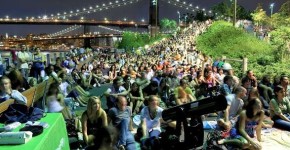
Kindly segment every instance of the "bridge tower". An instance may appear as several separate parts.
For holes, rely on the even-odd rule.
[[[84,38],[84,42],[83,47],[88,48],[90,48],[91,47],[90,38]],[[84,25],[84,34],[89,34],[90,32],[90,26],[88,25]]]
[[[149,24],[150,26],[148,27],[151,34],[151,36],[156,36],[156,35],[159,31],[159,0],[148,0],[150,1],[149,12]]]

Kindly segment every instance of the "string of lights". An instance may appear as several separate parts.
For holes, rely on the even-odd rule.
[[[203,11],[205,12],[205,16],[207,11],[210,15],[212,12],[211,10],[208,11],[204,8],[200,8],[199,6],[195,6],[192,4],[185,1],[175,0],[160,0],[166,2],[169,4],[182,8],[189,11],[195,12],[199,10]]]
[[[60,36],[73,31],[82,27],[82,25],[75,25],[70,27],[69,27],[60,31],[50,34],[46,35],[49,37],[53,37]]]
[[[103,11],[118,7],[125,6],[139,2],[140,0],[117,0],[114,2],[110,2],[106,4],[107,3],[100,4],[93,6],[95,7],[91,6],[85,8],[79,9],[74,10],[76,11],[70,10],[71,11],[66,11],[62,13],[59,12],[54,14],[49,15],[25,17],[24,19],[22,18],[11,18],[11,16],[8,16],[8,15],[2,18],[0,18],[0,21],[11,20],[16,20],[14,21],[21,20],[36,20],[34,19],[49,20],[62,19],[67,20],[67,19],[72,17],[81,16],[82,19],[84,19],[83,15],[94,13]]]
[[[84,15],[88,14],[102,11],[123,6],[127,6],[127,5],[139,2],[141,0],[117,0],[114,2],[110,2],[107,4],[104,3],[100,5],[96,5],[95,7],[91,6],[90,6],[86,8],[81,9],[77,9],[74,11],[71,10],[71,11],[61,13],[51,14],[49,19],[65,19],[70,17]],[[48,16],[44,17],[38,16],[39,20],[41,18],[47,18],[48,20]]]
[[[125,32],[124,31],[111,28],[104,26],[100,25],[97,27],[104,29],[117,32],[121,33]]]

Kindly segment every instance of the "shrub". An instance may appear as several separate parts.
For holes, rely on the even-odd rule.
[[[272,46],[268,43],[264,41],[259,40],[251,34],[241,29],[233,27],[230,23],[222,21],[217,21],[212,24],[205,33],[197,38],[197,48],[207,55],[211,55],[214,59],[223,57],[239,59],[246,57],[248,58],[248,69],[253,70],[258,78],[261,78],[264,74],[268,74],[273,76],[278,74],[285,73],[290,74],[289,67],[290,69],[290,63],[286,62],[282,64],[277,58],[277,51],[274,51]],[[242,67],[241,63],[237,62],[230,62],[234,68],[235,73],[239,76],[243,75],[242,71]]]

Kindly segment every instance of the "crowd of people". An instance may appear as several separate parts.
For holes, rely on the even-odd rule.
[[[108,53],[99,48],[93,51],[72,49],[65,59],[57,58],[55,65],[46,65],[39,49],[35,53],[31,58],[25,51],[25,46],[17,53],[19,68],[0,78],[0,102],[13,97],[17,103],[25,103],[26,99],[16,91],[26,90],[32,85],[27,83],[28,77],[34,77],[34,84],[50,77],[54,79],[48,90],[46,98],[46,108],[48,112],[61,112],[65,119],[73,119],[76,115],[72,112],[76,106],[88,107],[81,117],[83,139],[88,149],[111,149],[115,148],[132,150],[136,149],[136,141],[140,142],[142,148],[161,149],[159,139],[163,127],[175,129],[176,122],[165,122],[162,118],[162,111],[173,106],[181,105],[212,96],[211,92],[213,88],[226,97],[228,107],[223,111],[217,113],[218,127],[223,130],[230,131],[232,136],[218,141],[218,144],[234,144],[241,148],[248,148],[261,149],[261,129],[275,127],[290,131],[290,105],[289,100],[290,92],[288,76],[282,74],[279,81],[271,82],[271,78],[267,76],[257,80],[252,70],[248,70],[244,77],[235,76],[231,65],[220,60],[215,61],[210,57],[197,50],[195,41],[196,37],[206,31],[207,27],[211,25],[211,21],[197,23],[195,22],[175,36],[151,46],[145,55],[139,55],[124,53]],[[111,84],[103,95],[106,99],[106,106],[101,105],[101,97],[92,96],[88,91],[92,89],[96,90],[105,83]],[[78,71],[76,65],[89,58],[93,58],[91,62],[83,64]],[[139,127],[136,135],[132,135],[133,123]],[[140,123],[133,122],[132,118],[140,114]],[[18,74],[14,77],[9,79],[11,73]],[[29,64],[33,71],[29,73]],[[11,80],[16,83],[11,84]],[[257,140],[253,139],[256,135]]]

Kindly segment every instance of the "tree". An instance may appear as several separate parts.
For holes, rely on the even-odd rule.
[[[205,17],[204,11],[200,10],[199,9],[196,13],[195,20],[201,21],[205,21],[206,19],[206,15]]]
[[[125,51],[131,53],[134,48],[136,50],[137,48],[145,46],[147,44],[149,45],[155,42],[155,41],[159,41],[163,39],[163,38],[167,38],[169,36],[165,35],[159,34],[154,37],[150,37],[150,35],[148,34],[144,34],[133,32],[132,32],[126,31],[128,32],[124,32],[122,38],[121,42],[118,44],[118,48],[121,48],[127,50]]]
[[[233,14],[231,10],[229,5],[224,2],[222,2],[218,4],[213,6],[212,9],[213,13],[217,15],[215,16],[221,16],[228,17],[233,16]]]
[[[272,38],[271,39],[272,44],[276,47],[276,51],[277,57],[278,60],[282,60],[280,61],[283,62],[289,59],[290,53],[289,42],[290,44],[290,27],[289,27],[282,26],[274,30],[270,33]]]
[[[266,11],[264,11],[261,5],[262,4],[258,4],[257,8],[256,9],[253,13],[251,13],[252,18],[255,22],[257,25],[264,25],[268,23],[269,22],[269,18],[266,13]]]
[[[237,8],[237,18],[240,19],[252,20],[251,13],[251,12],[246,10],[243,6],[238,5]]]
[[[160,22],[160,26],[161,30],[167,30],[170,26],[170,20],[166,18],[162,19]]]
[[[289,0],[283,4],[277,13],[273,14],[271,18],[271,22],[274,28],[278,28],[280,26],[290,26],[290,0]]]
[[[281,7],[279,11],[279,14],[280,12],[282,16],[286,16],[290,17],[290,0],[288,0],[288,1],[284,3]]]
[[[222,2],[212,7],[212,9],[215,15],[218,16],[220,17],[218,18],[226,18],[233,17],[234,13],[234,3],[232,2],[228,3]],[[244,19],[251,20],[251,16],[249,11],[246,10],[243,6],[237,5],[237,18],[240,19]],[[224,17],[221,17],[222,16]]]
[[[273,14],[271,17],[271,25],[273,30],[270,32],[271,38],[271,44],[276,47],[275,48],[276,54],[277,54],[276,57],[277,60],[281,60],[281,62],[285,63],[285,60],[288,60],[290,56],[290,45],[289,47],[290,39],[290,0],[289,0],[283,4],[277,13]]]
[[[167,32],[171,31],[177,28],[177,24],[175,20],[170,20],[166,18],[162,19],[160,22],[160,26],[162,31]]]
[[[278,28],[282,26],[290,26],[290,17],[284,16],[280,13],[279,12],[274,14],[273,14],[271,18],[270,19],[271,26],[274,28]]]
[[[174,20],[170,20],[170,23],[169,28],[171,31],[177,28],[177,22]]]

